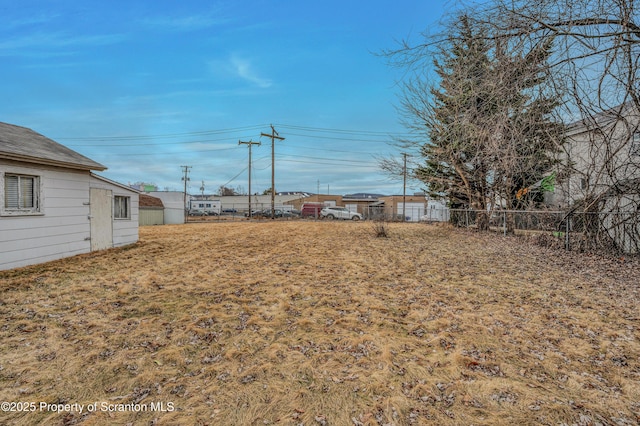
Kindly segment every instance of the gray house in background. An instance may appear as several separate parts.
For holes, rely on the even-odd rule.
[[[6,123],[0,123],[0,270],[8,269],[45,262],[92,251],[131,244],[138,240],[138,192],[130,188],[97,175],[91,171],[104,171],[106,167],[30,129]]]

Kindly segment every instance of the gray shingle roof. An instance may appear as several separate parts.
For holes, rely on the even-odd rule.
[[[0,122],[0,158],[43,164],[89,170],[106,170],[105,166],[90,159],[42,135],[28,128]]]

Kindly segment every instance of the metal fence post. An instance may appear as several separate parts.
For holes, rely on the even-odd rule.
[[[568,213],[566,216],[565,237],[565,249],[566,251],[570,251],[570,225],[571,213]]]
[[[507,232],[506,215],[506,211],[503,211],[503,236],[506,236]]]

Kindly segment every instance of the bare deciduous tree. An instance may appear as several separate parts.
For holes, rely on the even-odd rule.
[[[550,75],[557,91],[562,95],[564,120],[571,123],[568,133],[568,141],[559,159],[568,170],[560,171],[565,202],[570,204],[574,212],[580,214],[585,248],[599,248],[605,245],[622,252],[640,252],[640,185],[640,138],[639,134],[640,114],[640,9],[637,0],[558,0],[518,1],[497,0],[479,9],[472,16],[484,25],[491,26],[496,37],[506,41],[523,40],[533,43],[541,38],[553,37],[558,47],[549,63]]]
[[[582,216],[575,226],[583,231],[585,248],[601,247],[606,244],[617,251],[640,252],[640,48],[640,12],[638,0],[495,0],[483,4],[463,7],[457,10],[469,18],[469,27],[483,31],[475,35],[492,46],[494,58],[499,64],[488,77],[490,82],[503,88],[500,101],[509,106],[508,97],[523,93],[532,98],[557,100],[556,122],[567,123],[566,138],[558,135],[557,128],[542,126],[542,134],[551,151],[557,153],[558,192],[555,202]],[[540,186],[514,176],[536,164],[537,155],[526,151],[532,145],[521,141],[540,141],[526,130],[538,122],[547,122],[548,116],[532,116],[513,120],[509,113],[501,115],[492,110],[491,118],[473,131],[480,138],[484,131],[489,151],[502,152],[496,159],[497,164],[487,176],[491,185],[489,196],[500,196],[507,207],[532,202],[517,196],[514,205],[512,194],[523,195]],[[427,94],[438,78],[428,71],[428,62],[458,38],[445,24],[445,31],[425,38],[418,44],[405,43],[396,51],[386,52],[395,64],[412,70],[412,78],[406,83],[402,106],[407,126],[417,134],[416,140],[398,141],[404,148],[422,146],[434,99]],[[529,68],[531,78],[546,77],[544,86],[527,85],[517,77],[524,63],[514,58],[526,58],[551,40],[554,48],[541,67]],[[461,180],[454,185],[462,189],[465,185],[463,175],[454,171],[450,178]],[[482,163],[488,158],[473,157]],[[460,132],[452,125],[448,131]],[[440,187],[454,195],[450,188]]]

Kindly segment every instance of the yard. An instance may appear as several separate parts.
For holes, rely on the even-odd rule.
[[[636,260],[600,258],[531,246],[517,239],[421,224],[388,224],[388,238],[377,238],[371,222],[277,222],[192,224],[141,228],[138,245],[0,273],[0,402],[4,400],[0,423],[8,425],[270,425],[467,425],[559,424],[575,425],[637,425],[640,421],[640,269]]]

